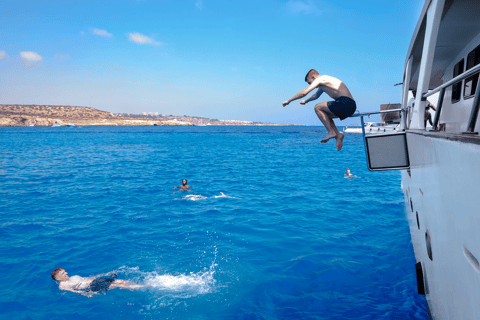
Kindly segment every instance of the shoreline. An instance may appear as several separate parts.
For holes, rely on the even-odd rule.
[[[264,123],[248,121],[210,119],[201,117],[183,116],[153,116],[132,115],[116,114],[88,107],[68,106],[32,105],[4,104],[0,104],[0,127],[38,127],[65,126],[216,126],[220,125],[231,126],[301,126],[299,125],[286,124]]]

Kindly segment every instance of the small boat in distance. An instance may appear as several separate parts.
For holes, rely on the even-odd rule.
[[[74,127],[78,126],[74,123],[70,123],[65,126],[69,127]]]
[[[55,123],[51,126],[54,127],[61,127],[61,125],[57,123]]]
[[[376,133],[389,132],[398,130],[398,125],[393,126],[386,123],[380,122],[366,122],[364,126],[365,126],[365,133],[368,134]],[[345,133],[355,133],[360,134],[362,133],[362,129],[361,125],[352,125],[348,126],[345,126],[344,130],[342,131]]]
[[[361,125],[357,124],[353,125],[347,125],[343,130],[344,133],[354,133],[361,134],[362,132],[362,130]]]

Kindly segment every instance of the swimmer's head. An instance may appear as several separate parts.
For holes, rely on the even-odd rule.
[[[57,268],[51,272],[51,275],[52,279],[60,281],[64,281],[69,279],[68,273],[62,268]]]
[[[183,185],[187,185],[187,180],[185,179],[183,179],[182,182]]]
[[[316,71],[317,70],[312,69],[310,70],[309,70],[305,77],[305,82],[308,82],[306,83],[311,84],[315,79],[316,78],[321,75]]]

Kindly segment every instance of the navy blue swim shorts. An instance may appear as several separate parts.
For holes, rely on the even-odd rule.
[[[338,100],[328,102],[327,105],[331,112],[333,113],[342,120],[349,117],[349,116],[353,115],[356,110],[356,104],[354,100],[348,97],[342,96],[337,99]]]
[[[85,291],[99,292],[103,291],[107,291],[112,283],[115,281],[116,275],[115,276],[109,277],[100,277],[93,280],[90,285]]]

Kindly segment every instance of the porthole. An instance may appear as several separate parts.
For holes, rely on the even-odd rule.
[[[428,229],[425,234],[425,238],[426,244],[427,254],[429,258],[429,259],[433,261],[433,257],[431,243],[431,239]]]
[[[413,208],[413,203],[411,199],[410,197],[410,204],[412,213],[414,211]]]
[[[418,210],[416,213],[416,216],[417,226],[420,231],[420,225],[419,221]]]

